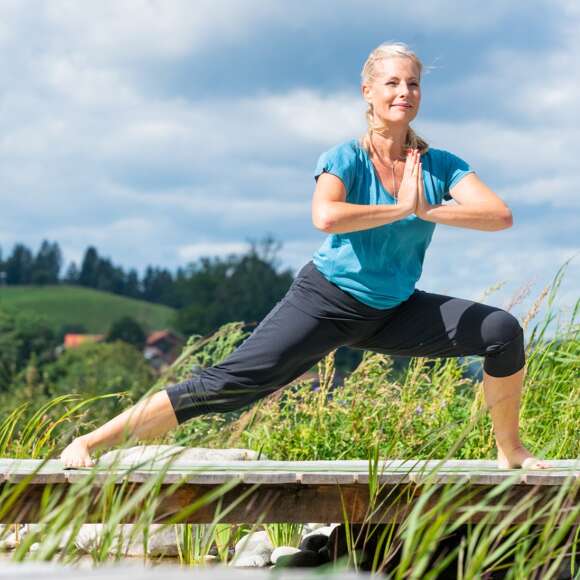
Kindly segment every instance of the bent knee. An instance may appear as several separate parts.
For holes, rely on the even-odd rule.
[[[481,330],[482,338],[486,344],[505,344],[510,342],[519,337],[523,334],[523,330],[517,318],[508,312],[500,309],[497,309],[486,317],[483,321]]]

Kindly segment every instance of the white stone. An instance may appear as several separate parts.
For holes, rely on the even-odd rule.
[[[302,537],[314,531],[315,530],[328,526],[330,524],[322,523],[306,523],[303,527],[302,533]]]
[[[281,546],[274,549],[270,557],[272,564],[276,564],[277,560],[282,556],[292,555],[301,551],[298,548],[289,546]]]
[[[163,463],[170,460],[174,466],[182,463],[199,462],[240,461],[258,460],[258,452],[248,449],[231,448],[225,449],[193,448],[171,445],[143,445],[124,449],[119,449],[106,453],[99,459],[99,463],[108,465],[116,463],[127,465],[150,462]],[[260,460],[267,460],[265,456],[261,455]]]
[[[236,543],[234,556],[230,565],[234,567],[259,567],[266,566],[270,561],[270,557],[274,548],[270,540],[266,531],[260,531],[248,534],[242,538]]]
[[[38,524],[23,524],[19,525],[14,524],[8,525],[1,532],[6,533],[6,528],[14,530],[10,533],[7,533],[4,538],[0,539],[0,551],[14,550],[22,541],[25,536],[38,529]]]
[[[153,524],[149,527],[146,551],[149,556],[177,556],[179,552],[177,546],[178,536],[174,526],[164,527],[160,524]],[[120,553],[129,556],[145,556],[143,541],[143,531],[135,533],[133,524],[124,524],[118,526],[115,532],[115,538],[109,551],[110,554]],[[105,526],[101,524],[84,524],[80,529],[75,540],[75,544],[78,549],[85,552],[89,552],[97,546],[103,537]]]
[[[231,562],[230,566],[237,568],[256,567],[264,567],[268,566],[269,562],[269,558],[259,554],[254,555],[245,555],[235,559]]]
[[[303,534],[302,539],[303,539],[312,535],[322,534],[327,536],[331,536],[330,535],[333,529],[339,525],[341,525],[337,523],[334,523],[327,526],[319,527],[305,534]]]

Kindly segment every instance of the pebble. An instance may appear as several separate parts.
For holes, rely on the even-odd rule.
[[[275,565],[279,558],[283,556],[289,556],[301,551],[299,548],[288,546],[281,546],[274,549],[270,557],[271,563]]]

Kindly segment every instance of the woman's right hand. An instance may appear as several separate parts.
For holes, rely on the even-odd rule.
[[[420,155],[418,149],[408,149],[407,154],[403,177],[398,193],[397,200],[398,204],[408,210],[409,215],[415,212],[417,204],[418,194],[418,177]]]

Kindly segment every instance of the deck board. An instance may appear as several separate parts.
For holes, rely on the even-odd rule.
[[[283,522],[339,522],[343,520],[342,505],[346,506],[350,522],[364,522],[372,500],[368,461],[261,461],[195,462],[175,461],[171,464],[152,461],[130,464],[101,464],[92,469],[64,469],[59,460],[0,459],[0,488],[27,481],[26,490],[11,511],[2,512],[1,523],[39,522],[43,492],[64,494],[78,484],[91,486],[94,498],[105,484],[129,484],[122,489],[131,494],[149,480],[160,478],[159,485],[172,492],[161,498],[156,517],[161,521],[195,503],[201,496],[227,482],[231,483],[223,498],[223,506],[234,505],[240,494],[247,493],[248,500],[230,510],[222,521],[226,523]],[[477,509],[478,501],[496,486],[503,486],[508,497],[501,508],[507,514],[518,499],[531,492],[548,499],[565,486],[570,499],[562,509],[569,510],[577,503],[580,485],[580,460],[551,460],[552,467],[544,470],[498,469],[493,461],[416,461],[386,460],[378,463],[376,477],[387,509],[372,516],[374,522],[401,521],[407,516],[425,484],[433,483],[443,488],[444,484],[464,483],[466,497],[470,498],[464,508],[473,510],[472,522],[486,515]],[[218,504],[212,503],[187,516],[186,522],[207,523],[214,520]],[[437,491],[429,501],[437,502]]]

